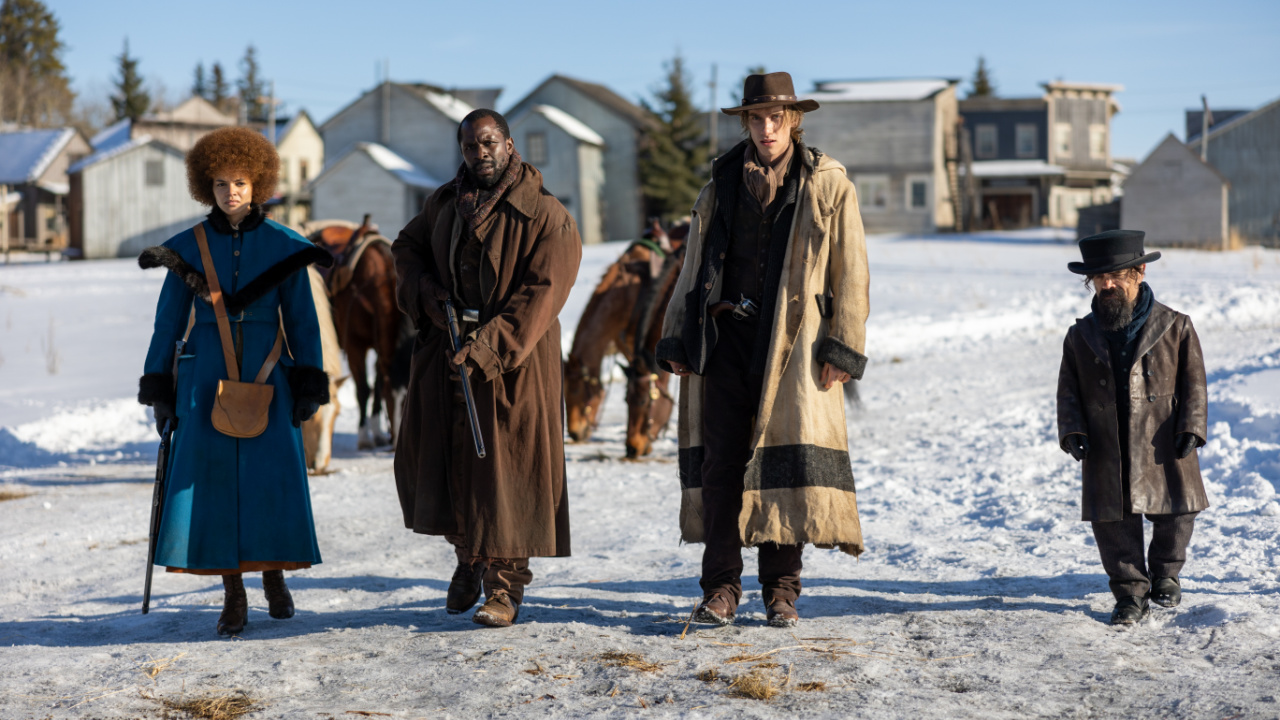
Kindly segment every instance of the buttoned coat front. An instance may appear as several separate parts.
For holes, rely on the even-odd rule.
[[[1069,329],[1064,342],[1057,397],[1059,443],[1063,448],[1070,434],[1087,435],[1090,453],[1082,463],[1082,519],[1088,521],[1120,521],[1125,513],[1174,514],[1197,512],[1209,506],[1195,451],[1184,458],[1177,458],[1176,438],[1179,433],[1193,433],[1201,446],[1207,438],[1207,398],[1206,377],[1199,341],[1190,318],[1156,301],[1140,333],[1129,380],[1128,445],[1121,449],[1115,384],[1108,344],[1092,312]],[[1122,454],[1126,455],[1128,471],[1128,497],[1125,493]]]

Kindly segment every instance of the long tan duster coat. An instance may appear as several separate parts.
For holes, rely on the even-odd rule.
[[[823,362],[829,362],[859,379],[865,367],[865,324],[869,311],[869,279],[864,235],[855,190],[840,162],[800,144],[796,158],[803,163],[798,198],[770,330],[771,337],[762,395],[751,440],[753,455],[746,472],[739,526],[743,545],[810,543],[856,555],[864,551],[849,453],[843,394],[838,384],[827,390],[819,383]],[[706,307],[720,299],[725,248],[708,245],[717,203],[716,170],[710,183],[702,190],[693,210],[686,262],[666,314],[658,355],[660,361],[680,361],[701,374],[714,344],[715,329]],[[703,407],[704,380],[696,374],[681,378],[678,431],[682,496],[680,522],[684,542],[703,542],[701,479],[704,422],[715,422],[715,408]],[[745,149],[746,141],[717,162],[717,167]]]
[[[392,245],[398,280],[398,302],[418,328],[404,417],[397,441],[394,469],[406,526],[423,534],[461,535],[473,556],[511,558],[570,555],[570,541],[563,444],[561,341],[558,316],[574,283],[581,257],[581,241],[574,221],[558,200],[543,189],[541,173],[524,163],[522,176],[476,231],[483,240],[481,327],[473,334],[471,356],[479,371],[472,373],[472,387],[487,451],[485,459],[476,458],[468,427],[455,428],[453,421],[455,387],[446,351],[450,340],[422,311],[422,298],[432,281],[453,292],[453,260],[463,238],[463,222],[456,212],[454,182],[436,191]],[[466,433],[455,453],[455,432]]]
[[[1065,337],[1057,397],[1059,444],[1064,447],[1069,434],[1086,434],[1090,448],[1088,457],[1082,462],[1082,519],[1086,521],[1120,521],[1125,513],[1174,514],[1197,512],[1210,507],[1195,451],[1185,458],[1177,458],[1176,436],[1185,432],[1195,434],[1202,446],[1207,438],[1207,384],[1201,349],[1191,319],[1156,301],[1140,333],[1129,381],[1128,447],[1120,447],[1116,391],[1109,347],[1093,314],[1078,320]],[[1122,456],[1127,455],[1129,496],[1124,495]]]

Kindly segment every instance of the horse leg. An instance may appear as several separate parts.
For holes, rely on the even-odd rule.
[[[367,374],[367,349],[363,347],[354,347],[348,351],[348,362],[352,378],[355,385],[359,415],[358,450],[374,450],[374,445],[367,412],[370,390]]]

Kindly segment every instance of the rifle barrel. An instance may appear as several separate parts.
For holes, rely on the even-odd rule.
[[[482,432],[479,424],[477,411],[471,390],[468,370],[464,363],[457,367],[460,375],[463,393],[477,457],[483,459],[486,455]],[[450,340],[454,353],[460,352],[462,345],[461,334],[456,313],[451,300],[445,299],[445,306],[449,322]]]

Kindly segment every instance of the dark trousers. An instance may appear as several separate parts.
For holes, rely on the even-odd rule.
[[[1145,596],[1149,591],[1152,578],[1177,577],[1186,561],[1186,551],[1192,535],[1196,513],[1171,515],[1145,515],[1154,527],[1149,548],[1144,549],[1143,523],[1141,514],[1128,514],[1120,521],[1091,523],[1104,568],[1110,579],[1110,588],[1117,599],[1129,596]]]
[[[705,596],[719,589],[729,596],[735,606],[741,600],[742,542],[739,525],[746,467],[751,458],[750,442],[763,386],[763,376],[750,373],[749,368],[758,322],[754,320],[739,321],[723,316],[718,320],[719,338],[709,360],[705,376],[702,483],[704,546],[700,584]],[[802,545],[781,545],[767,543],[759,546],[759,580],[763,587],[766,607],[774,597],[795,600],[801,593]]]

